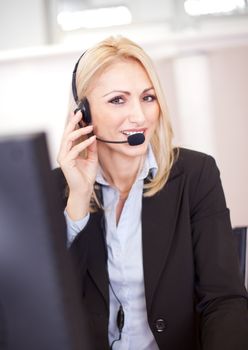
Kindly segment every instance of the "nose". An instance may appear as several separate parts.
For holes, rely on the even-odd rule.
[[[142,125],[144,123],[145,119],[145,114],[140,101],[139,100],[137,101],[133,101],[131,110],[130,110],[128,118],[130,122],[138,125]]]

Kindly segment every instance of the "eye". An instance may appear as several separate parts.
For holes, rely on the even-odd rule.
[[[115,97],[110,100],[109,99],[109,103],[116,104],[123,104],[125,102],[123,97],[121,96],[117,96]]]
[[[152,102],[157,99],[155,95],[150,95],[152,94],[148,95],[147,95],[143,97],[143,100],[147,102]]]

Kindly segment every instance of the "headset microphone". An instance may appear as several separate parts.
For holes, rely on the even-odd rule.
[[[140,144],[144,143],[145,139],[145,137],[143,133],[138,133],[128,136],[127,140],[130,146],[140,145]]]
[[[145,139],[145,137],[143,133],[135,133],[137,134],[133,134],[129,136],[128,136],[127,140],[123,141],[115,141],[105,140],[98,137],[96,137],[97,140],[101,142],[107,143],[118,144],[122,144],[127,143],[131,146],[135,146],[144,143]]]

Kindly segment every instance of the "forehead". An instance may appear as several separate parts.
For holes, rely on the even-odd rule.
[[[118,59],[116,60],[106,67],[99,73],[95,76],[91,84],[91,89],[99,89],[110,88],[123,89],[139,87],[143,89],[153,86],[152,85],[151,81],[145,69],[140,62],[130,58],[125,59]]]

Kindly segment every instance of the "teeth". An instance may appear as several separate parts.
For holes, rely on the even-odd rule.
[[[142,134],[145,132],[143,131],[134,131],[130,132],[126,131],[122,131],[123,134],[130,136],[131,135],[138,134]]]

